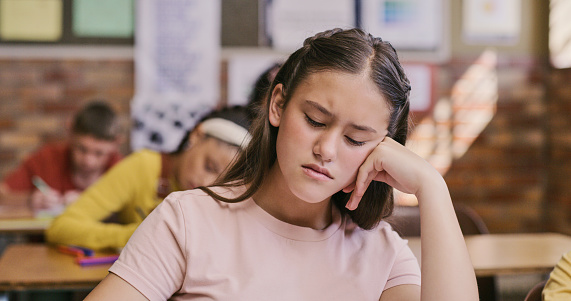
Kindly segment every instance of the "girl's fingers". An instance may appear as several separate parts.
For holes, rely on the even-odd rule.
[[[375,170],[374,165],[370,162],[368,162],[370,157],[368,157],[360,168],[354,185],[354,189],[347,204],[346,203],[346,208],[350,210],[355,210],[360,202],[369,185],[376,177],[379,171]]]

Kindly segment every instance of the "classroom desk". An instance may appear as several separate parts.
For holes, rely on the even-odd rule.
[[[24,235],[37,234],[43,234],[45,230],[49,227],[54,217],[36,217],[33,211],[26,206],[6,205],[0,205],[0,234],[20,234]]]
[[[532,233],[528,234],[497,234],[475,235],[465,237],[466,245],[468,250],[477,276],[486,276],[529,273],[546,274],[550,272],[561,258],[563,254],[571,251],[571,236],[554,233]],[[420,258],[421,250],[419,237],[408,237],[409,245],[415,255],[420,263]]]
[[[39,289],[69,289],[73,290],[86,289],[90,289],[96,286],[108,273],[107,271],[111,264],[105,264],[93,266],[82,267],[75,263],[73,256],[58,252],[56,249],[45,244],[14,244],[7,247],[0,259],[0,291],[36,290]]]

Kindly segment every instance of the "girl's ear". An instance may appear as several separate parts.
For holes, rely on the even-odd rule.
[[[195,128],[191,131],[190,131],[188,139],[188,147],[193,146],[200,140],[204,137],[204,132],[203,132],[201,124],[199,122],[199,124],[195,126]]]
[[[279,127],[281,119],[281,117],[284,107],[285,100],[283,96],[283,86],[281,83],[276,85],[272,92],[269,109],[269,123],[275,127]]]

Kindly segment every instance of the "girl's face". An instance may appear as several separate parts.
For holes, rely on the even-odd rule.
[[[329,199],[332,195],[353,183],[360,165],[387,134],[390,112],[388,104],[376,86],[368,76],[363,74],[356,75],[340,72],[319,72],[311,75],[298,86],[286,107],[283,107],[282,86],[278,84],[272,93],[269,116],[270,122],[273,126],[279,127],[276,146],[277,160],[272,169],[284,183],[276,183],[282,187],[287,186],[294,196],[309,203],[317,203]]]
[[[230,163],[237,153],[239,148],[211,137],[205,136],[196,130],[191,133],[190,142],[190,147],[182,153],[180,164],[173,167],[175,171],[175,177],[178,184],[181,189],[193,189],[199,186],[204,186],[212,184],[216,179],[225,169]]]

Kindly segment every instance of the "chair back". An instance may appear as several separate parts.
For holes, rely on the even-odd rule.
[[[416,237],[420,236],[420,214],[418,206],[395,206],[393,214],[387,221],[394,227],[392,228],[403,237]],[[455,204],[455,210],[461,230],[464,235],[489,234],[489,231],[482,218],[471,208],[465,205]],[[477,277],[477,283],[481,300],[493,301],[498,300],[498,291],[496,283],[496,279],[493,275],[488,277]]]
[[[416,237],[420,236],[420,214],[418,206],[395,206],[395,208],[392,216],[387,220],[400,235],[404,237]],[[483,219],[477,213],[477,212],[468,206],[459,204],[454,205],[455,211],[461,230],[464,235],[489,234],[489,231]]]
[[[475,210],[468,206],[460,204],[456,204],[454,207],[462,233],[466,235],[489,234],[489,231],[485,223],[481,217]]]
[[[524,300],[525,301],[542,301],[542,292],[547,280],[545,280],[538,283],[533,287],[530,290]]]
[[[420,214],[418,206],[395,206],[393,213],[388,219],[387,221],[392,225],[393,229],[403,237],[416,237],[420,236]]]

